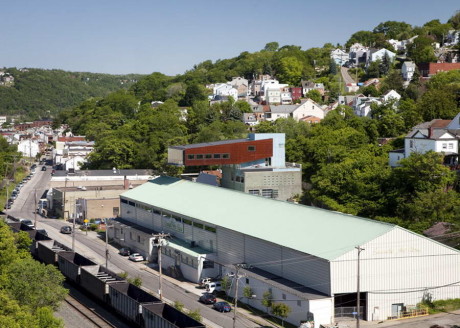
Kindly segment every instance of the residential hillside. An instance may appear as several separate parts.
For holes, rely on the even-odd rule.
[[[127,89],[141,78],[141,75],[132,74],[128,75],[115,75],[92,73],[72,72],[68,72],[60,70],[26,69],[6,68],[0,70],[0,74],[2,77],[0,85],[0,115],[6,115],[10,116],[17,115],[21,116],[26,120],[38,119],[44,117],[54,116],[63,109],[70,108],[77,105],[87,98],[94,97],[103,97],[114,91],[121,89]]]

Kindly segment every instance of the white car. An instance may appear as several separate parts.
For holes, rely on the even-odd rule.
[[[130,255],[129,256],[129,260],[136,262],[144,261],[144,257],[138,253],[134,253]]]

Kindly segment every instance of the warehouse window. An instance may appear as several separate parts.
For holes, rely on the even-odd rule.
[[[256,151],[256,146],[248,146],[248,151],[252,151],[250,152]]]
[[[222,154],[222,158],[225,159],[229,159],[230,158],[230,154]]]
[[[260,191],[258,190],[249,190],[249,194],[256,195],[260,195]]]
[[[214,159],[220,159],[221,158],[221,154],[215,154],[213,155]]]
[[[205,157],[207,159],[211,159],[212,158],[212,154],[206,154]]]
[[[194,222],[193,225],[193,226],[197,228],[204,229],[204,225],[203,224]]]
[[[204,229],[211,232],[216,233],[216,228],[205,225],[205,228]]]
[[[203,159],[203,155],[201,154],[197,154],[196,157],[196,159]]]
[[[187,219],[183,219],[183,223],[188,225],[192,225],[192,221]]]
[[[193,154],[189,154],[188,157],[189,160],[194,160],[195,159],[195,155]]]
[[[128,201],[125,199],[121,198],[120,202],[126,204],[128,204]]]

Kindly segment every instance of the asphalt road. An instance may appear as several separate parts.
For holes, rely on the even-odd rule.
[[[341,67],[341,73],[345,84],[354,83],[356,83],[354,79],[350,76],[348,72],[348,68],[344,67]]]
[[[21,190],[19,196],[14,203],[8,214],[18,218],[25,218],[34,221],[36,218],[36,225],[38,229],[46,229],[49,237],[71,247],[72,243],[72,236],[60,234],[59,230],[62,226],[72,224],[61,220],[44,218],[39,215],[34,213],[38,200],[47,188],[51,177],[51,170],[49,166],[47,171],[42,171],[40,166],[31,180],[28,181]],[[229,328],[233,327],[233,312],[227,313],[220,313],[212,309],[211,306],[202,304],[198,302],[198,295],[183,288],[174,283],[173,279],[163,279],[163,298],[172,302],[179,301],[184,304],[186,309],[194,310],[199,309],[206,325],[212,327],[222,327]],[[142,279],[142,286],[151,291],[157,292],[159,284],[158,279],[157,272],[150,269],[146,270],[146,265],[143,263],[133,263],[126,258],[117,254],[117,249],[109,245],[109,259],[108,268],[113,271],[118,272],[127,272],[129,277],[133,278],[138,277]],[[95,232],[88,232],[88,235],[83,231],[76,229],[75,238],[75,251],[102,265],[105,265],[105,241],[98,237]],[[236,327],[260,327],[259,325],[245,318],[238,316],[236,322]],[[71,324],[66,322],[66,327],[71,327]],[[61,315],[65,319],[69,315]]]

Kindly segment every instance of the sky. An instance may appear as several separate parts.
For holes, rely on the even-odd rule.
[[[169,75],[181,74],[202,61],[232,58],[245,51],[254,52],[263,49],[266,43],[275,41],[282,45],[298,45],[304,50],[314,47],[322,47],[325,43],[344,44],[353,33],[362,30],[371,30],[380,23],[391,20],[405,22],[417,27],[435,18],[444,23],[460,8],[460,0],[429,1],[425,0],[361,0],[349,1],[327,0],[258,0],[232,0],[123,0],[0,0],[0,67],[59,69],[73,71],[118,74],[160,72]]]

